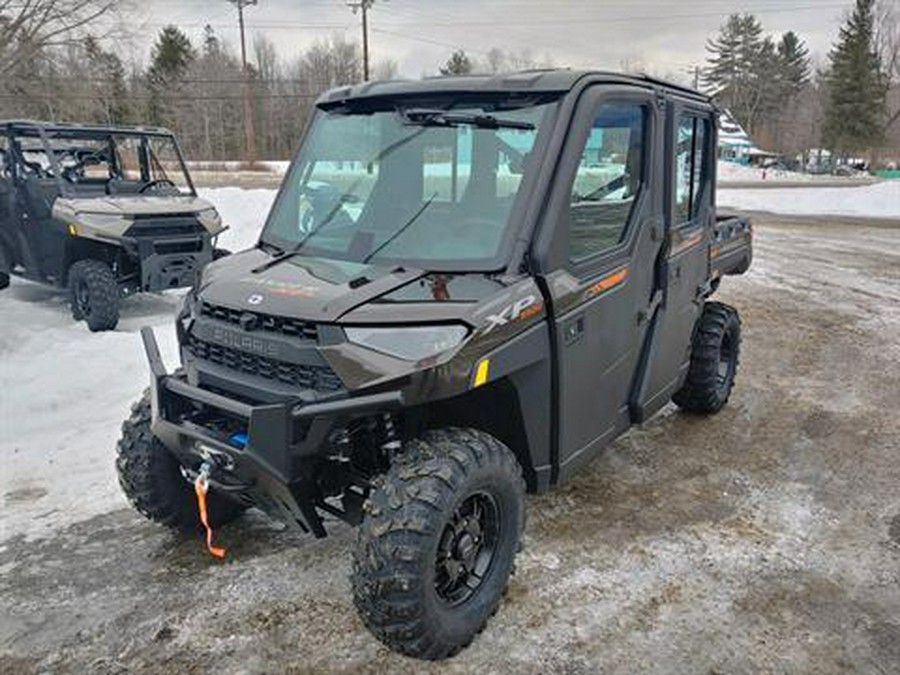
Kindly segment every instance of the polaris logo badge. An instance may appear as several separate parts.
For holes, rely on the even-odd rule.
[[[251,294],[247,299],[248,304],[255,306],[260,305],[264,300],[264,296],[260,294]]]
[[[269,340],[224,328],[216,327],[211,332],[212,341],[225,347],[244,352],[277,359],[280,354],[279,345]]]
[[[540,312],[541,305],[533,295],[529,295],[504,308],[500,313],[486,316],[488,323],[484,331],[485,335],[490,332],[496,327],[505,325],[514,320],[529,318]]]

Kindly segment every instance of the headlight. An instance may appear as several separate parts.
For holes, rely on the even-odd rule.
[[[196,300],[196,288],[192,287],[185,295],[176,316],[176,320],[180,321],[191,317],[192,315]]]
[[[350,342],[409,361],[418,361],[451,349],[460,344],[467,334],[466,327],[459,325],[446,325],[442,326],[429,326],[386,328],[382,327],[376,328],[360,327],[344,328]]]
[[[128,220],[122,215],[95,213],[85,212],[80,212],[75,214],[78,222],[90,228],[94,228],[104,230],[112,228],[123,228],[127,226]]]
[[[208,208],[197,213],[197,217],[203,222],[208,222],[212,224],[216,225],[220,224],[221,220],[220,216],[218,212],[215,208]]]

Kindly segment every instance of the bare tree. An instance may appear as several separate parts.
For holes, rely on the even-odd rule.
[[[875,44],[881,58],[883,72],[888,81],[889,91],[886,99],[887,115],[885,126],[888,144],[899,150],[897,139],[900,135],[900,12],[895,1],[887,0],[881,0],[876,7],[875,22]]]
[[[552,58],[546,54],[542,57],[535,57],[531,50],[526,48],[519,52],[507,51],[494,47],[487,52],[483,61],[473,61],[473,72],[484,72],[494,74],[541,68],[548,68],[553,67]]]
[[[884,72],[891,82],[900,81],[900,10],[894,0],[880,0],[876,8],[875,19],[875,44],[881,58],[882,66]]]
[[[0,77],[9,74],[50,48],[71,45],[84,37],[85,29],[102,17],[109,15],[120,5],[120,0],[0,0]]]
[[[394,59],[385,59],[376,63],[373,69],[373,74],[372,79],[377,80],[389,80],[397,78],[399,70],[399,65]]]

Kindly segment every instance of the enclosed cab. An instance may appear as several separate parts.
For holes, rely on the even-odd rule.
[[[29,122],[0,122],[0,286],[8,286],[10,274],[70,289],[73,316],[86,320],[91,330],[114,329],[118,319],[118,305],[120,296],[192,286],[214,254],[213,240],[224,229],[215,207],[197,196],[174,136],[164,129],[96,127]]]
[[[203,524],[211,529],[252,505],[317,536],[325,536],[324,514],[361,525],[353,572],[354,599],[368,627],[391,648],[422,658],[449,657],[472,639],[499,603],[524,526],[524,493],[544,491],[567,480],[629,427],[648,418],[671,400],[692,412],[714,413],[728,401],[738,364],[740,325],[736,309],[709,300],[725,275],[746,271],[751,258],[749,222],[715,214],[716,109],[704,95],[654,80],[602,73],[550,71],[493,77],[449,78],[410,83],[376,83],[336,90],[324,95],[254,248],[210,265],[176,319],[183,369],[167,373],[149,328],[143,334],[152,372],[150,390],[126,422],[117,460],[122,485],[142,514],[169,525],[197,527],[195,494],[201,497]]]

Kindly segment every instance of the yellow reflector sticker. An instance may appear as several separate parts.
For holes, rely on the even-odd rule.
[[[478,363],[474,383],[474,387],[479,387],[487,382],[489,371],[489,359],[484,359]]]
[[[68,227],[68,233],[72,236],[77,236],[78,234],[78,230],[76,225],[74,224],[69,224]]]

